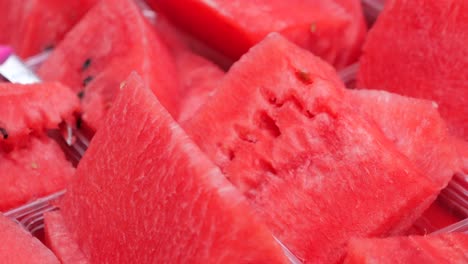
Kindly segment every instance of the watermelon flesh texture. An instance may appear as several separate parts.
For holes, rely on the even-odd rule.
[[[456,223],[464,219],[460,214],[450,209],[450,207],[439,198],[428,208],[418,220],[416,220],[412,227],[408,230],[407,234],[420,235],[424,235],[441,229]]]
[[[219,166],[226,176],[247,198],[275,235],[300,259],[317,263],[337,263],[344,257],[347,240],[353,236],[382,236],[401,232],[407,228],[435,198],[438,189],[422,175],[417,170],[409,160],[398,152],[392,142],[388,141],[378,128],[367,122],[353,111],[350,103],[346,101],[345,90],[336,73],[331,67],[313,55],[289,42],[278,34],[272,34],[242,57],[231,69],[221,83],[212,99],[200,108],[194,117],[182,125],[206,154]]]
[[[89,262],[81,251],[75,240],[71,236],[60,212],[61,211],[55,211],[51,212],[44,213],[45,239],[45,243],[55,254],[62,264],[85,264]]]
[[[360,68],[358,74],[358,87],[385,90],[413,97],[428,99],[437,102],[441,115],[447,122],[448,126],[452,133],[468,141],[468,85],[468,52],[466,48],[468,41],[468,2],[463,0],[442,1],[434,0],[425,1],[421,0],[395,0],[386,2],[386,6],[368,36],[360,63]]]
[[[431,101],[418,99],[402,96],[384,91],[370,90],[349,90],[351,100],[353,101],[355,109],[380,128],[389,139],[394,142],[398,149],[418,166],[425,175],[443,189],[448,183],[454,174],[462,170],[463,165],[456,147],[455,139],[450,135],[445,123],[438,112],[437,104]]]
[[[189,139],[152,94],[141,79],[134,74],[128,79],[107,117],[103,126],[96,134],[78,167],[76,180],[72,182],[61,204],[64,220],[86,257],[97,263],[287,263],[282,251],[269,231],[254,215],[245,199],[223,176],[220,172]]]
[[[94,131],[98,129],[117,94],[121,83],[134,69],[141,75],[146,85],[152,88],[154,93],[170,113],[177,117],[177,101],[180,97],[180,93],[175,66],[166,48],[141,13],[137,5],[131,0],[111,0],[107,1],[101,1],[90,10],[85,16],[70,32],[41,67],[38,72],[43,79],[59,81],[69,86],[82,96],[83,114],[83,121]]]
[[[28,141],[27,147],[17,148],[8,152],[0,151],[0,212],[2,212],[25,203],[36,198],[64,189],[69,180],[73,177],[75,169],[66,159],[64,154],[56,142],[46,137],[39,138],[31,137]]]
[[[218,83],[224,76],[224,71],[217,65],[201,56],[194,53],[191,49],[185,34],[176,28],[164,17],[159,13],[155,24],[155,28],[171,52],[176,65],[182,91],[179,114],[177,121],[182,122],[191,118],[201,105],[213,94]]]
[[[446,234],[423,236],[395,237],[380,239],[355,239],[350,241],[347,258],[344,263],[349,264],[353,264],[357,263],[362,264],[368,263],[391,264],[415,263],[440,264],[456,264],[468,263],[468,234],[460,233],[451,233]]]
[[[67,87],[59,83],[46,83],[25,85],[6,83],[0,83],[0,130],[2,134],[0,137],[0,145],[16,145],[26,141],[29,135],[34,132],[41,133],[48,129],[56,129],[63,120],[72,123],[74,119],[73,114],[79,111],[80,103],[78,97]]]
[[[236,60],[251,47],[260,41],[270,32],[280,32],[292,41],[311,51],[339,68],[351,63],[358,58],[361,45],[366,31],[365,24],[359,0],[319,1],[309,1],[297,0],[289,1],[275,0],[239,1],[217,0],[146,0],[150,5],[168,15],[176,24],[230,57]]]
[[[51,251],[44,246],[41,242],[25,230],[18,224],[0,214],[0,235],[2,238],[2,244],[0,247],[0,263],[31,264],[49,264],[60,263]]]
[[[37,54],[54,47],[62,40],[65,35],[98,0],[70,0],[66,1],[60,0],[22,0],[20,5],[17,0],[0,0],[0,17],[2,18],[0,22],[0,43],[12,46],[17,54],[24,58]]]

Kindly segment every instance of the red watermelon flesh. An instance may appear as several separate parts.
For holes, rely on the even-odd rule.
[[[245,199],[224,177],[220,172],[189,139],[152,94],[139,77],[131,75],[116,100],[101,129],[97,132],[77,169],[77,176],[70,186],[61,206],[64,219],[69,229],[76,238],[84,254],[94,263],[281,263],[286,262],[283,252],[269,231],[254,215]]]
[[[69,33],[39,70],[39,75],[45,80],[57,80],[71,87],[83,97],[83,119],[90,128],[96,130],[102,122],[117,93],[120,83],[134,70],[140,74],[147,85],[152,88],[155,94],[170,113],[177,117],[177,104],[180,94],[176,70],[166,48],[141,13],[137,5],[131,0],[110,0],[99,2]]]
[[[347,241],[351,236],[386,235],[400,232],[409,226],[434,199],[438,189],[416,170],[408,159],[399,153],[392,142],[388,141],[378,128],[367,122],[352,110],[351,104],[346,101],[345,90],[333,69],[315,56],[289,42],[277,34],[273,34],[252,49],[237,62],[226,75],[212,99],[200,108],[196,115],[184,124],[185,129],[202,149],[220,167],[227,177],[247,198],[275,235],[300,259],[317,263],[336,263],[343,258]]]
[[[468,263],[468,234],[462,233],[445,234],[424,236],[393,237],[382,239],[355,239],[350,242],[346,261],[345,264],[369,264],[373,263],[386,264],[420,263],[431,264],[459,264]]]
[[[0,0],[0,33],[0,43],[4,44],[8,44],[13,47],[18,55],[24,58],[34,55],[57,45],[65,35],[94,4],[98,0],[21,0],[21,3],[17,0]]]
[[[466,46],[468,39],[468,1],[460,0],[441,1],[437,0],[396,0],[388,1],[367,39],[364,49],[364,54],[360,62],[360,69],[358,75],[358,87],[386,90],[408,96],[432,100],[437,102],[441,115],[446,121],[452,133],[468,141],[468,85],[468,50]]]
[[[0,248],[0,262],[3,263],[26,264],[49,264],[60,263],[51,251],[48,249],[38,240],[16,223],[0,214],[0,236],[2,240]]]
[[[73,114],[79,110],[79,98],[67,87],[58,83],[46,83],[25,85],[5,83],[0,83],[0,130],[2,134],[0,137],[0,144],[14,145],[27,139],[28,135],[33,132],[42,132],[47,129],[51,129],[58,128],[59,124],[64,120],[70,122],[73,120]]]
[[[219,67],[199,56],[192,53],[186,52],[177,55],[176,62],[178,69],[179,77],[181,81],[181,85],[185,87],[182,100],[181,99],[180,107],[181,107],[179,116],[177,120],[183,122],[191,118],[202,105],[209,100],[214,93],[217,86],[225,74]]]
[[[465,217],[461,217],[458,213],[453,211],[439,198],[433,203],[413,225],[411,229],[406,234],[414,234],[423,235],[439,230],[443,228],[461,221]]]
[[[179,113],[177,120],[182,122],[191,118],[196,111],[213,93],[218,83],[224,75],[224,71],[212,62],[192,52],[186,39],[184,34],[175,28],[167,19],[160,15],[158,15],[155,27],[159,34],[170,50],[173,56],[176,66],[182,90],[182,96]]]
[[[371,122],[375,122],[378,126],[390,140],[394,142],[398,149],[419,167],[422,172],[431,180],[435,182],[442,189],[446,186],[454,174],[462,170],[462,163],[453,138],[450,134],[438,111],[437,104],[431,101],[423,100],[402,96],[384,91],[370,90],[350,90],[350,97],[354,104],[355,109],[368,118]]]
[[[251,47],[261,40],[270,32],[280,32],[292,41],[310,50],[339,68],[351,63],[357,59],[365,32],[365,24],[359,0],[319,1],[294,0],[290,1],[276,0],[237,1],[219,0],[147,0],[149,4],[157,9],[163,10],[175,23],[233,59],[237,59]]]
[[[75,240],[71,236],[60,212],[61,211],[52,211],[44,214],[45,236],[45,242],[48,247],[53,251],[62,264],[85,264],[89,262],[81,251]]]
[[[166,43],[172,52],[177,51],[181,49],[190,51],[208,60],[213,62],[223,69],[227,69],[233,64],[233,60],[220,53],[219,51],[215,50],[206,44],[185,31],[184,31],[172,24],[161,10],[153,10],[145,3],[141,3],[146,7],[142,9],[154,13],[156,18],[151,21],[157,30],[160,36]]]
[[[73,175],[75,170],[71,164],[66,159],[62,151],[56,142],[46,137],[42,138],[31,137],[28,141],[27,147],[14,149],[9,152],[0,151],[0,212],[7,210],[25,203],[36,198],[58,191],[64,188]]]

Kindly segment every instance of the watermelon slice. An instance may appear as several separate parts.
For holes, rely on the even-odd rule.
[[[182,89],[182,98],[180,103],[180,107],[178,121],[182,122],[191,118],[196,111],[213,93],[218,83],[224,75],[224,71],[212,62],[194,53],[190,48],[190,42],[187,41],[186,35],[178,30],[163,16],[159,15],[155,24],[156,29],[163,40],[170,49],[174,59]]]
[[[364,54],[360,62],[360,69],[358,75],[358,87],[386,90],[408,96],[433,100],[437,102],[442,117],[447,121],[447,125],[454,134],[468,141],[468,55],[466,45],[468,38],[468,1],[464,0],[443,1],[435,0],[395,0],[386,2],[386,6],[369,34],[364,49]]]
[[[282,250],[264,225],[256,219],[242,195],[226,180],[220,172],[189,139],[152,94],[139,77],[132,75],[125,83],[102,127],[96,134],[78,167],[76,180],[70,186],[61,206],[65,222],[86,256],[94,263],[286,263]]]
[[[347,241],[351,236],[382,235],[398,233],[407,228],[435,198],[438,189],[421,174],[405,156],[401,155],[391,141],[387,140],[377,127],[367,122],[352,109],[351,103],[346,101],[345,90],[336,73],[331,67],[313,55],[289,42],[278,34],[272,34],[242,57],[229,71],[211,100],[201,107],[194,117],[184,123],[184,127],[194,140],[222,170],[228,179],[241,190],[273,232],[299,259],[319,263],[335,263],[343,258]]]
[[[445,234],[425,236],[395,237],[380,239],[359,239],[351,240],[347,257],[345,263],[350,264],[358,263],[361,264],[372,263],[387,264],[419,263],[432,264],[443,264],[468,263],[468,234],[460,233]]]
[[[102,122],[117,93],[120,84],[134,69],[141,75],[146,85],[152,88],[155,94],[170,113],[177,117],[177,101],[180,95],[179,87],[175,67],[168,52],[146,20],[142,15],[137,5],[131,0],[110,0],[101,1],[87,13],[83,19],[69,33],[39,70],[39,75],[45,80],[56,80],[68,85],[83,97],[83,119],[92,130],[96,130]]]
[[[4,44],[8,44],[13,47],[18,55],[24,58],[34,55],[50,48],[55,47],[64,36],[94,4],[98,0],[21,0],[21,4],[16,0],[0,0],[0,33],[0,43]]]
[[[350,96],[354,103],[355,109],[368,118],[371,122],[375,122],[389,139],[394,142],[398,149],[418,166],[423,173],[431,180],[435,182],[442,189],[446,186],[454,174],[462,170],[462,162],[459,157],[454,140],[448,131],[444,121],[440,117],[437,106],[434,102],[407,97],[402,96],[383,91],[371,90],[349,90]]]
[[[414,234],[423,235],[439,230],[443,228],[461,221],[465,217],[461,217],[458,213],[451,210],[449,206],[446,204],[439,198],[428,208],[418,220],[416,220],[411,229],[406,234]]]
[[[2,241],[0,248],[0,262],[3,263],[28,264],[49,264],[60,263],[51,251],[44,246],[40,241],[35,238],[16,223],[0,214],[0,234]]]
[[[26,85],[5,83],[0,83],[0,133],[0,144],[16,145],[17,143],[26,139],[31,132],[42,132],[46,129],[51,129],[58,128],[59,124],[64,120],[70,122],[73,120],[73,114],[79,110],[79,98],[69,88],[58,83],[47,83]]]
[[[76,242],[71,236],[66,226],[62,216],[59,211],[52,211],[44,214],[45,235],[45,242],[48,247],[53,251],[61,263],[85,264],[89,262],[84,256]]]
[[[176,63],[178,67],[179,77],[184,88],[183,97],[180,104],[180,111],[178,119],[179,122],[183,122],[191,118],[202,105],[209,100],[214,93],[220,81],[224,77],[225,72],[211,62],[201,57],[190,52],[185,52],[177,55],[176,59]]]
[[[75,170],[72,165],[66,159],[62,151],[56,142],[46,137],[42,138],[31,137],[27,143],[27,147],[21,148],[17,148],[9,152],[0,151],[0,212],[13,208],[34,199],[63,189],[73,175]]]
[[[145,0],[152,6],[168,15],[175,23],[233,59],[237,59],[251,47],[261,40],[270,32],[280,32],[296,43],[320,56],[339,68],[357,60],[365,32],[365,23],[359,0],[314,1],[294,0],[290,1],[276,0],[239,1],[219,0]]]

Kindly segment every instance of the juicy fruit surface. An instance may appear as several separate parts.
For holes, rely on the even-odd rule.
[[[364,54],[360,62],[360,70],[358,74],[358,87],[373,89],[381,89],[413,97],[422,98],[436,101],[439,106],[439,111],[449,127],[454,134],[468,140],[468,66],[468,56],[466,46],[468,39],[468,2],[463,0],[440,1],[436,0],[425,1],[421,0],[398,0],[389,1],[369,34],[364,47]]]
[[[20,4],[17,0],[0,0],[0,33],[0,43],[12,45],[18,55],[24,58],[37,54],[55,46],[65,35],[79,20],[97,0],[22,0]]]
[[[349,92],[355,108],[372,122],[375,122],[388,138],[396,145],[399,150],[418,166],[423,173],[430,180],[436,183],[441,189],[445,187],[455,173],[461,171],[462,167],[462,162],[457,151],[454,138],[450,135],[445,123],[439,115],[437,105],[430,101],[416,99],[402,96],[383,91],[371,90],[350,90]]]
[[[60,263],[51,251],[46,248],[40,241],[35,238],[16,223],[0,214],[0,235],[2,239],[2,243],[0,247],[0,262],[3,263],[28,264],[51,264]]]
[[[350,104],[346,102],[345,91],[333,69],[324,62],[289,42],[277,34],[272,34],[255,47],[231,68],[211,100],[201,107],[195,116],[184,124],[184,128],[201,148],[221,169],[229,180],[241,190],[272,231],[299,259],[321,263],[335,263],[342,259],[347,241],[351,236],[384,235],[401,232],[410,225],[434,199],[438,190],[418,172],[407,158],[399,153],[393,144],[378,129],[353,112]]]
[[[27,147],[14,149],[8,152],[0,150],[0,211],[5,211],[34,199],[60,190],[64,188],[73,175],[75,170],[72,166],[66,159],[62,151],[56,142],[48,138],[37,138],[33,137],[28,140]]]
[[[27,85],[4,83],[0,83],[0,128],[2,129],[0,137],[0,143],[13,145],[25,139],[33,132],[37,132],[41,133],[48,129],[58,128],[59,124],[63,121],[69,121],[73,120],[73,114],[79,110],[79,102],[78,98],[69,88],[58,83],[47,83]]]
[[[450,206],[446,204],[446,202],[441,200],[440,196],[423,214],[418,220],[416,220],[412,227],[408,230],[407,234],[420,235],[425,235],[432,232],[436,231],[463,220],[465,218],[459,213],[450,208]]]
[[[168,262],[183,263],[286,263],[281,248],[277,245],[269,231],[255,217],[240,193],[228,182],[218,170],[188,138],[139,78],[133,74],[127,81],[102,127],[97,133],[78,167],[76,180],[72,183],[61,207],[65,221],[85,254],[94,263],[139,263]],[[124,233],[120,230],[133,230]]]
[[[191,118],[201,105],[207,101],[214,92],[219,82],[224,76],[224,71],[217,65],[201,56],[194,53],[191,49],[189,41],[184,33],[176,28],[164,17],[158,14],[158,16],[154,26],[161,38],[169,48],[174,59],[182,90],[181,93],[179,116],[177,118],[177,122],[183,122]]]
[[[132,0],[109,0],[101,1],[93,8],[87,14],[69,33],[39,70],[39,75],[45,80],[56,80],[68,85],[83,97],[83,119],[89,127],[96,130],[102,122],[116,95],[121,82],[133,71],[137,71],[142,77],[144,81],[153,91],[164,106],[172,115],[177,116],[177,100],[180,95],[179,87],[175,67],[166,49]]]
[[[424,236],[394,237],[382,239],[355,239],[350,242],[348,254],[345,263],[350,264],[358,263],[361,264],[371,263],[392,264],[414,263],[441,264],[460,264],[468,262],[468,234],[460,233],[453,233],[449,234],[445,234]]]
[[[55,211],[51,212],[48,212],[44,214],[45,243],[54,253],[60,261],[61,263],[68,264],[85,264],[89,262],[85,257],[72,237],[64,221],[60,211]]]
[[[217,0],[213,1],[197,0],[146,0],[151,5],[160,9],[179,25],[232,58],[237,59],[251,47],[261,40],[270,32],[280,32],[294,42],[310,50],[338,67],[342,67],[357,59],[362,41],[365,33],[365,25],[359,0],[323,1],[304,1],[300,0],[286,1],[279,0],[271,1],[262,0],[252,1],[239,1]]]

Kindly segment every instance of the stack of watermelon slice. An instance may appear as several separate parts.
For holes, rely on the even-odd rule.
[[[0,83],[0,213],[37,198],[64,189],[67,194],[59,201],[51,201],[57,210],[36,211],[30,219],[44,219],[45,234],[43,245],[10,220],[0,215],[0,234],[4,235],[7,246],[0,248],[0,258],[15,263],[371,263],[467,263],[467,233],[427,236],[404,236],[420,232],[419,228],[428,218],[433,226],[442,227],[466,217],[468,159],[468,148],[464,133],[467,91],[464,76],[468,76],[462,43],[467,35],[460,30],[467,22],[468,6],[461,0],[449,4],[431,0],[422,8],[421,1],[390,0],[368,37],[360,0],[285,1],[161,0],[104,0],[38,1],[28,0],[25,6],[11,0],[0,0],[0,27],[5,33],[0,42],[12,46],[19,55],[28,57],[53,44],[53,51],[37,72],[44,83],[29,85]],[[75,169],[53,135],[66,126],[92,138],[89,147]],[[454,202],[466,211],[448,212],[438,196],[455,175],[463,182],[457,186]],[[347,89],[338,74],[338,70],[357,62],[361,55],[357,86],[370,89]],[[444,32],[433,32],[436,19],[443,14],[449,17],[436,27]],[[403,27],[391,19],[409,20],[410,27]],[[428,57],[419,56],[414,50],[427,51]]]

